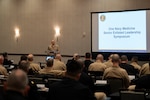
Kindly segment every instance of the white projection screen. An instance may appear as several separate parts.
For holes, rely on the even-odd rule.
[[[138,10],[134,10],[122,11],[118,11],[98,12],[91,12],[91,50],[94,54],[96,52],[99,53],[124,53],[141,54],[145,54],[150,53],[150,10],[148,9],[142,9]]]

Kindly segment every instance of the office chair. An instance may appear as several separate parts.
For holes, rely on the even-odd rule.
[[[95,80],[93,81],[100,80],[101,80],[103,75],[103,71],[88,71],[88,74]]]
[[[119,92],[119,90],[123,88],[123,79],[119,78],[107,78],[107,80],[106,78],[107,82],[110,86],[110,92],[109,90],[110,94],[117,92]]]
[[[146,99],[145,92],[143,91],[120,91],[120,96],[121,100],[145,100]]]

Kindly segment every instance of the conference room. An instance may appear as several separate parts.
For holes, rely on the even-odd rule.
[[[132,56],[138,56],[139,60],[138,62],[141,66],[149,61],[150,46],[149,43],[150,32],[149,28],[150,22],[150,14],[149,9],[150,5],[150,1],[148,0],[143,1],[139,0],[100,0],[0,0],[0,44],[1,46],[0,51],[0,55],[7,51],[8,55],[8,59],[12,62],[11,66],[6,66],[10,75],[12,69],[17,66],[21,56],[23,55],[34,54],[34,61],[42,68],[46,67],[46,57],[49,56],[49,52],[48,48],[51,43],[51,40],[54,40],[59,47],[59,52],[62,56],[61,61],[67,63],[68,59],[72,59],[73,54],[77,53],[80,55],[80,59],[85,60],[85,53],[89,51],[92,55],[92,60],[95,62],[97,54],[103,54],[105,63],[108,59],[108,56],[113,53],[116,53],[120,55],[127,55],[130,64]],[[107,81],[102,81],[102,84],[100,85],[95,84],[98,92],[106,92],[107,96],[107,90],[109,85],[103,84]],[[43,81],[40,77],[34,77],[30,76],[30,79],[35,79]],[[56,79],[49,78],[43,82],[50,82]],[[1,76],[1,83],[7,80]],[[38,86],[42,86],[39,81]],[[99,79],[96,81],[101,83]],[[135,78],[132,75],[131,78]]]

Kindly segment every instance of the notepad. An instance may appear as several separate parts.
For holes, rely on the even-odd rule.
[[[35,85],[39,88],[45,88],[45,84],[37,84]]]
[[[96,80],[95,84],[107,84],[107,80]]]
[[[135,75],[128,75],[129,79],[131,80],[135,79]]]

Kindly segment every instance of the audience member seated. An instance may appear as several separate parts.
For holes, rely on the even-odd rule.
[[[104,71],[103,78],[103,79],[112,78],[119,78],[123,79],[123,82],[124,88],[128,88],[130,82],[129,79],[128,75],[125,69],[124,69],[119,66],[120,60],[120,58],[118,54],[114,54],[112,57],[112,60],[113,66],[108,68]]]
[[[80,63],[74,60],[73,60],[67,65],[67,69],[65,77],[62,80],[62,81],[55,83],[51,84],[49,88],[50,88],[49,91],[47,100],[96,100],[96,98],[95,98],[93,93],[91,92],[89,88],[85,86],[78,81],[80,77],[81,73],[82,65],[81,67]]]
[[[113,66],[112,59],[113,54],[110,54],[107,61],[103,63],[106,65],[106,68],[112,67]]]
[[[150,74],[150,62],[143,64],[140,70],[139,74],[140,76],[148,74]]]
[[[59,76],[63,77],[65,73],[65,71],[57,70],[53,70],[53,64],[54,60],[52,59],[48,59],[46,64],[47,66],[39,71],[40,74],[51,74],[55,76]]]
[[[131,65],[135,68],[133,69],[137,69],[139,72],[141,67],[138,63],[138,57],[137,56],[133,56],[131,59],[131,61],[130,65]]]
[[[0,55],[0,75],[4,75],[7,76],[8,75],[7,70],[3,65],[3,63],[4,59],[2,55]]]
[[[19,65],[18,68],[21,69],[27,73],[28,73],[29,69],[29,65],[30,65],[28,61],[24,60],[22,60]]]
[[[95,94],[96,99],[99,100],[104,100],[106,98],[106,94],[103,92],[94,92],[96,91],[95,88],[93,79],[87,74],[84,72],[83,71],[84,66],[84,62],[80,60],[76,60],[81,64],[82,68],[82,71],[80,76],[79,81],[80,82],[84,85],[88,87],[93,93],[94,94]]]
[[[145,91],[150,92],[149,89],[150,91],[150,74],[145,74],[147,75],[143,75],[135,80],[134,83],[134,85],[130,85],[128,89],[131,90],[147,90]]]
[[[78,53],[74,53],[73,58],[72,59],[68,59],[68,62],[67,60],[66,67],[71,61],[75,60],[75,61],[79,59],[80,59],[80,57]]]
[[[56,54],[54,61],[54,63],[52,69],[54,70],[58,70],[65,71],[66,70],[66,66],[64,62],[61,61],[61,56],[62,58],[61,54]]]
[[[29,79],[29,84],[27,84],[31,87],[30,88],[28,92],[28,97],[27,95],[28,99],[29,100],[40,100],[39,96],[40,98],[40,95],[37,90],[37,87],[35,83]],[[18,69],[20,69],[24,71],[28,76],[30,78],[29,76],[31,75],[33,78],[35,76],[36,78],[35,74],[34,76],[32,70],[29,69],[29,62],[25,60],[21,60],[23,61],[20,61],[20,63],[18,67]]]
[[[18,68],[26,72],[28,76],[29,75],[33,75],[34,73],[30,68],[29,70],[29,65],[30,65],[28,61],[24,60],[22,60],[19,65]]]
[[[119,66],[127,71],[128,75],[137,75],[138,74],[138,70],[134,69],[134,67],[132,65],[128,64],[128,59],[126,55],[122,55],[121,58],[121,64],[120,62]]]
[[[93,63],[92,58],[92,56],[90,52],[86,52],[85,54],[84,67],[83,72],[88,73],[88,69],[90,64]]]
[[[3,65],[10,65],[14,63],[10,60],[8,60],[8,53],[6,52],[3,53],[4,60]]]
[[[146,74],[148,75],[144,75],[137,79],[136,81],[136,85],[135,89],[143,89],[150,90],[150,74]]]
[[[103,71],[103,73],[106,68],[106,66],[103,62],[103,55],[102,54],[98,54],[96,58],[96,61],[94,63],[90,64],[89,69],[88,67],[88,71]]]
[[[15,70],[13,70],[11,74],[8,76],[6,88],[6,92],[4,94],[4,100],[27,100],[25,96],[26,92],[27,93],[26,89],[27,90],[29,89],[28,84],[28,80],[27,76],[25,72],[19,69]]]
[[[42,70],[41,69],[39,65],[40,64],[34,63],[34,58],[33,54],[29,54],[27,57],[30,64],[29,69],[31,69],[35,74],[39,72],[38,71]]]
[[[28,60],[26,55],[22,55],[20,58],[20,61],[19,60],[18,65],[20,65],[20,62],[23,61],[23,60],[26,61]]]

